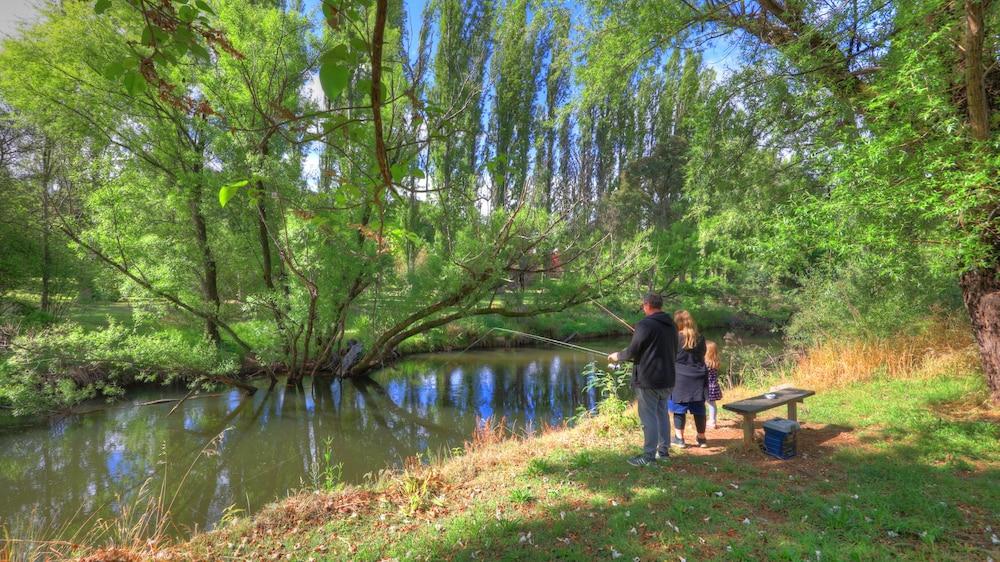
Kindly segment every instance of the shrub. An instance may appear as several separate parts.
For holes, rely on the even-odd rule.
[[[69,407],[83,400],[100,396],[112,399],[122,395],[125,386],[133,382],[170,382],[183,379],[191,384],[205,384],[213,376],[236,371],[237,364],[234,358],[221,356],[207,341],[199,340],[194,342],[184,333],[173,331],[140,334],[115,322],[102,331],[89,331],[72,323],[55,326],[37,333],[19,336],[12,344],[13,351],[0,373],[0,388],[6,401],[12,406],[15,415],[24,415]]]
[[[802,288],[794,299],[798,309],[786,331],[793,343],[807,347],[845,338],[866,340],[889,337],[902,332],[913,334],[921,332],[929,312],[936,309],[957,310],[962,306],[960,294],[952,276],[936,274],[921,261],[899,264],[894,268],[872,264],[857,264],[839,265],[831,272],[820,270],[805,280]]]
[[[794,367],[794,357],[788,353],[774,350],[758,345],[727,345],[724,352],[723,365],[719,372],[721,385],[726,388],[730,388],[741,385],[754,388],[762,386],[777,373],[788,371]]]
[[[629,401],[624,398],[631,383],[632,363],[627,363],[611,368],[607,371],[597,368],[596,363],[592,362],[585,367],[584,374],[587,378],[587,382],[584,388],[587,391],[596,390],[600,395],[601,399],[597,407],[597,413],[604,418],[613,426],[621,428],[634,428],[638,423],[637,419],[629,414]]]

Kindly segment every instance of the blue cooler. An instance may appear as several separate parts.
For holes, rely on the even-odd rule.
[[[796,456],[796,438],[800,425],[795,421],[780,418],[776,418],[763,423],[764,431],[764,449],[767,454],[783,460]]]

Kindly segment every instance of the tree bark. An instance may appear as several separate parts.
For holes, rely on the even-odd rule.
[[[50,291],[52,262],[50,244],[50,208],[49,193],[52,176],[52,147],[47,137],[44,141],[42,160],[42,172],[40,198],[42,217],[42,250],[40,307],[42,311],[48,312],[51,308],[51,300]]]
[[[257,208],[258,236],[261,251],[262,261],[262,275],[265,286],[269,291],[273,291],[275,287],[273,280],[273,267],[267,223],[267,212],[265,200],[265,192],[262,180],[257,180],[257,193],[258,197]]]
[[[202,191],[202,186],[198,184],[192,187],[188,202],[189,209],[202,264],[202,277],[201,281],[203,297],[213,309],[213,314],[205,320],[205,328],[207,336],[214,345],[218,346],[221,341],[218,324],[215,319],[218,315],[221,308],[221,301],[218,290],[217,265],[208,240],[206,221],[200,207]]]
[[[984,240],[991,253],[992,266],[974,268],[962,274],[960,281],[964,302],[968,311],[976,341],[978,345],[984,373],[993,403],[1000,403],[1000,266],[997,262],[1000,257],[1000,243],[996,240]],[[969,127],[974,145],[980,145],[990,137],[990,110],[984,75],[984,14],[989,1],[964,0],[965,21],[963,42],[965,85]],[[979,167],[977,163],[979,150],[974,150],[971,158],[974,166]],[[987,228],[985,236],[991,236]]]
[[[1000,267],[993,268],[977,268],[963,274],[960,281],[964,301],[969,314],[973,330],[980,354],[984,375],[994,404],[1000,404]]]
[[[965,26],[963,43],[965,58],[964,64],[966,93],[970,128],[973,139],[979,141],[989,139],[989,107],[984,76],[983,54],[985,33],[984,24],[985,5],[989,2],[965,0]]]

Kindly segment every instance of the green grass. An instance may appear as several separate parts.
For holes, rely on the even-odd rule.
[[[97,330],[104,328],[112,321],[124,325],[131,325],[133,321],[133,310],[131,304],[124,302],[109,302],[107,303],[97,303],[75,304],[68,306],[65,315],[65,319],[75,322],[88,329]]]
[[[1000,519],[1000,429],[994,416],[981,407],[986,392],[980,375],[972,373],[923,379],[883,380],[822,392],[807,401],[800,414],[811,423],[804,455],[786,462],[768,459],[758,452],[741,452],[736,436],[723,442],[725,448],[675,454],[668,463],[637,469],[624,463],[637,450],[638,432],[609,429],[605,419],[588,420],[576,428],[479,449],[429,471],[445,483],[435,493],[444,498],[440,505],[409,516],[399,514],[397,486],[392,479],[364,490],[348,490],[344,496],[303,496],[281,503],[255,518],[195,539],[180,550],[194,557],[287,555],[293,558],[376,560],[393,557],[402,560],[591,560],[595,559],[686,560],[983,560],[1000,556],[986,527]],[[351,513],[327,515],[310,522],[289,513],[316,502],[346,502],[363,491],[377,497]]]

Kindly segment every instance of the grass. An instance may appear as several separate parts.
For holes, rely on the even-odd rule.
[[[986,390],[980,373],[945,369],[949,362],[934,362],[941,368],[932,374],[928,365],[905,377],[881,375],[824,389],[801,406],[800,457],[782,462],[739,447],[740,432],[731,418],[709,435],[712,447],[675,453],[668,462],[639,469],[624,463],[636,451],[641,436],[599,417],[586,419],[573,429],[551,429],[529,439],[481,437],[467,444],[464,455],[426,466],[411,463],[401,476],[383,472],[366,485],[329,493],[302,494],[274,504],[253,518],[245,518],[160,554],[173,559],[265,558],[382,560],[502,559],[507,560],[677,559],[776,560],[960,560],[1000,558],[993,536],[1000,513],[1000,417],[986,405]]]

